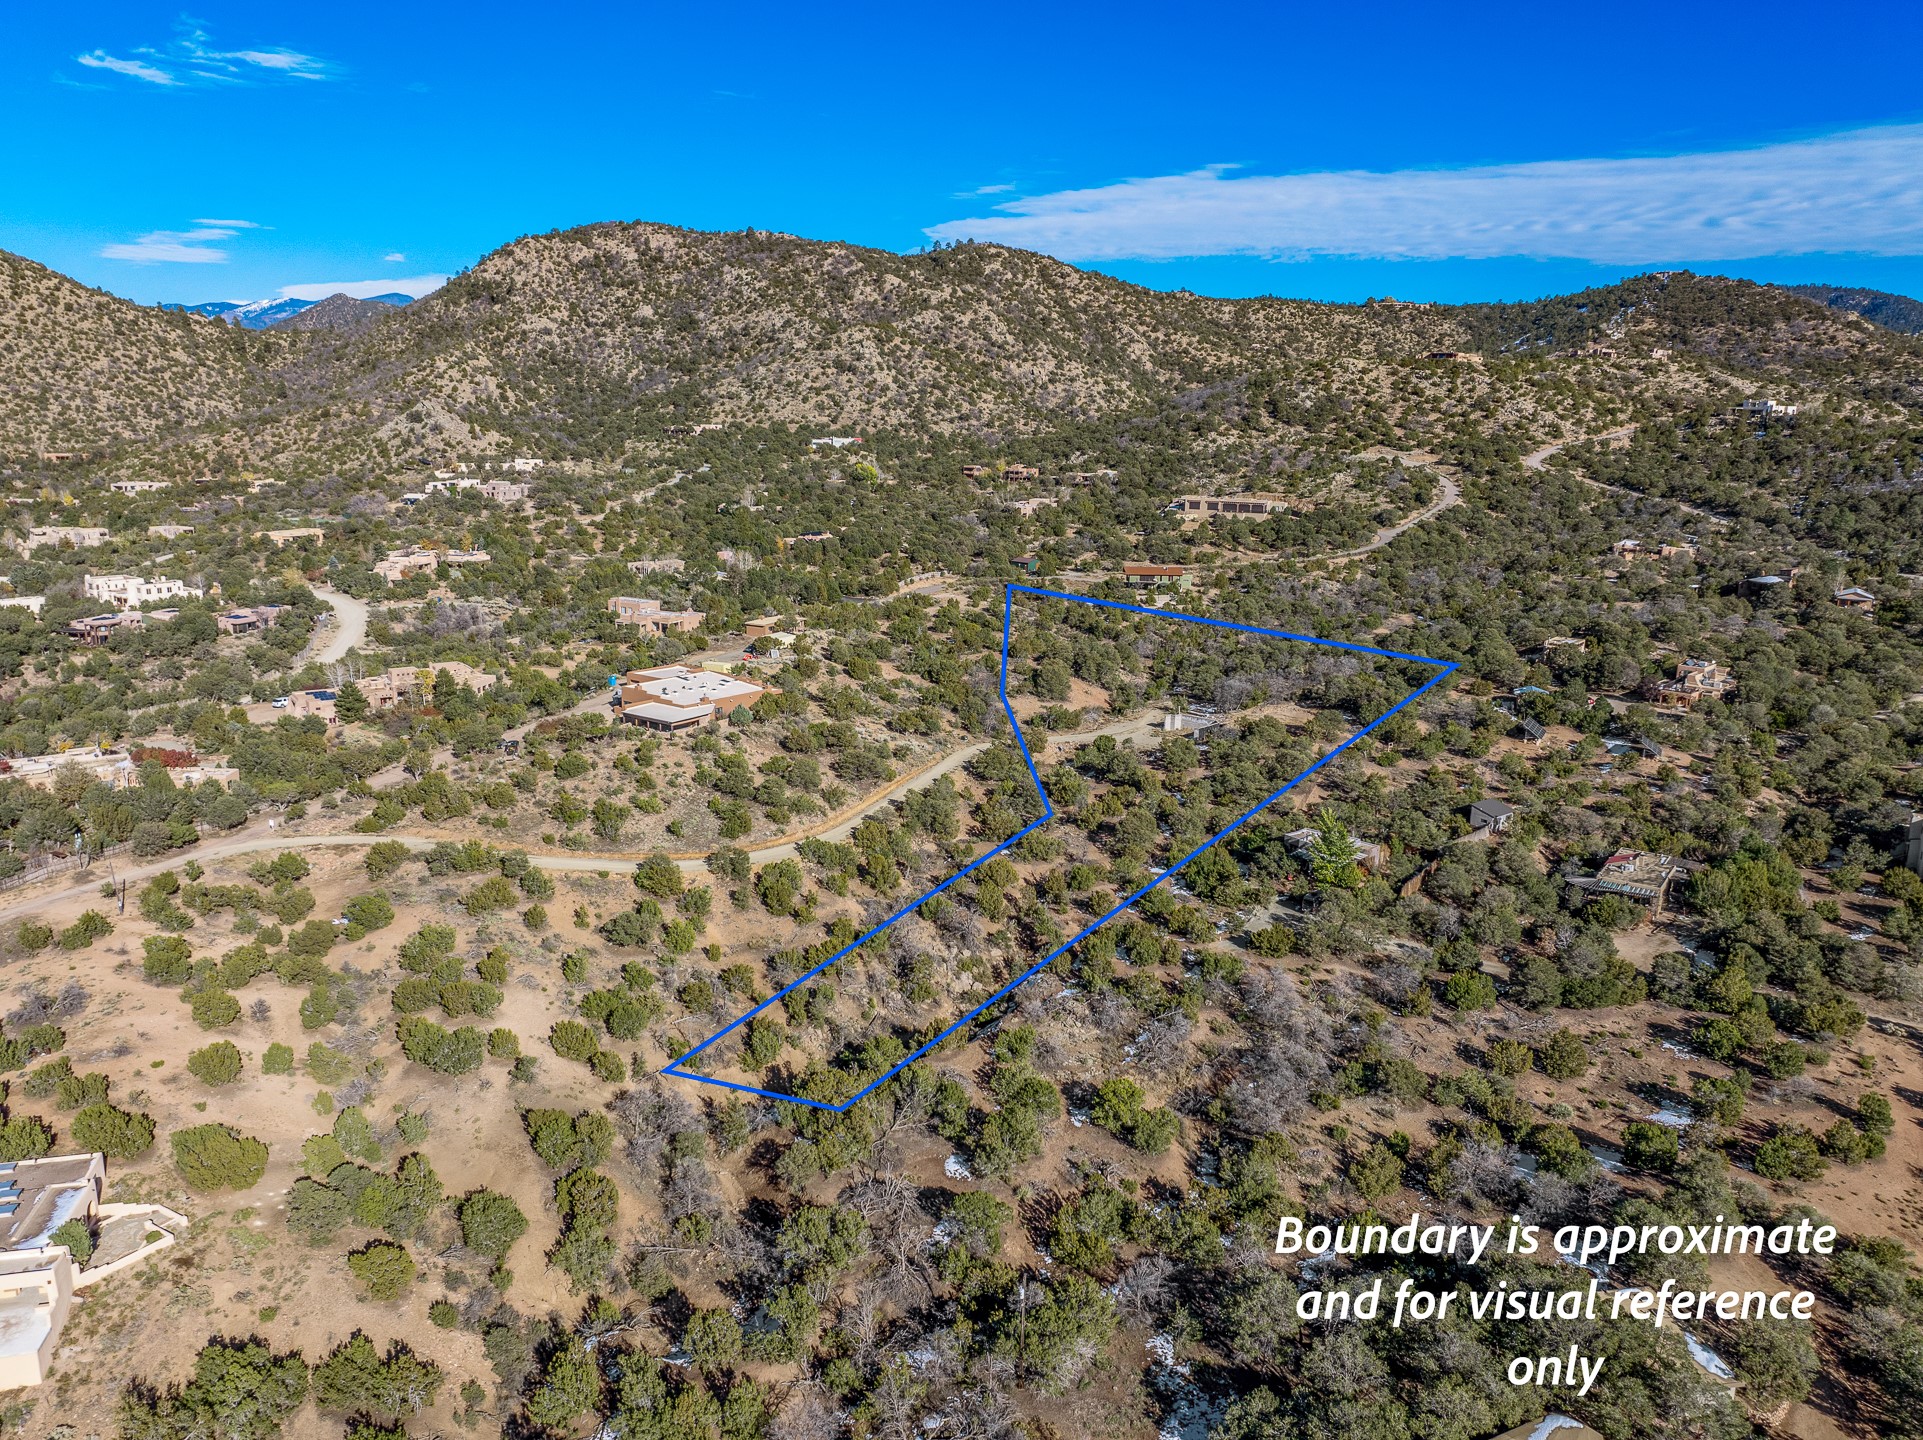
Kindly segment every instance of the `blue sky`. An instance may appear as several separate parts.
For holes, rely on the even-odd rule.
[[[1923,294],[1923,100],[1907,64],[1923,42],[1923,7],[1908,5],[1514,7],[1229,5],[1176,7],[497,5],[461,5],[40,6],[8,17],[0,57],[0,118],[13,139],[0,174],[0,245],[137,301],[255,298],[339,287],[421,289],[518,235],[597,220],[646,219],[715,230],[750,226],[907,251],[939,238],[1002,239],[1162,288],[1346,300],[1524,298],[1674,265],[1781,281],[1832,281]]]

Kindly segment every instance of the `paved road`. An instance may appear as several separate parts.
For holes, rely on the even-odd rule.
[[[364,644],[368,623],[369,609],[366,603],[340,592],[325,587],[315,587],[313,593],[333,609],[335,620],[331,635],[317,650],[312,648],[320,636],[320,631],[309,643],[310,652],[296,659],[296,666],[310,660],[324,665],[344,658],[349,651]]]

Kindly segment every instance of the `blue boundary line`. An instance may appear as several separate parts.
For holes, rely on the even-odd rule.
[[[1055,960],[1202,853],[1240,829],[1365,736],[1459,669],[1459,663],[1345,642],[1010,583],[1005,588],[999,692],[1024,763],[1044,807],[1044,814],[855,940],[665,1066],[661,1074],[834,1113],[843,1113],[1036,975]],[[682,1066],[797,988],[805,984],[1055,816],[1007,696],[1007,676],[1013,600],[1017,593],[1203,625],[1402,661],[1439,667],[1436,675],[1227,826],[1183,856],[978,1005],[841,1104],[836,1105],[687,1071]]]

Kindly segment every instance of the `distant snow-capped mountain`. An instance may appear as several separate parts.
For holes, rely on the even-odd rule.
[[[250,329],[264,329],[307,310],[319,302],[290,298],[274,298],[246,302],[216,301],[193,304],[164,303],[159,308],[182,311],[221,319],[227,323]],[[368,297],[371,302],[399,306],[409,305],[414,297],[396,292]]]

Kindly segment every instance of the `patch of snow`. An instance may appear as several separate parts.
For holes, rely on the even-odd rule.
[[[966,1180],[974,1178],[963,1156],[957,1153],[949,1155],[944,1164],[944,1173],[947,1178],[957,1180]]]
[[[1734,1381],[1736,1377],[1730,1366],[1712,1350],[1688,1332],[1684,1330],[1683,1335],[1691,1357],[1703,1370],[1714,1378],[1724,1381]]]
[[[1530,1433],[1526,1440],[1547,1440],[1557,1430],[1582,1428],[1583,1422],[1559,1413],[1552,1413],[1545,1416]]]
[[[1606,1172],[1614,1174],[1624,1173],[1625,1168],[1624,1158],[1621,1151],[1613,1147],[1602,1145],[1589,1145],[1585,1147],[1590,1154]]]
[[[1646,1117],[1649,1121],[1677,1129],[1689,1128],[1695,1121],[1695,1116],[1692,1112],[1667,1101],[1655,1112]]]
[[[1660,1043],[1662,1049],[1673,1053],[1682,1058],[1699,1058],[1697,1053],[1689,1046],[1670,1041],[1664,1041]]]

